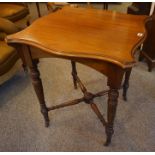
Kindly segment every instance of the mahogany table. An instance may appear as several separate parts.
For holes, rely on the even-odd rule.
[[[114,131],[113,126],[117,105],[117,101],[119,94],[118,90],[120,89],[122,80],[125,73],[125,80],[123,85],[124,91],[124,97],[126,97],[126,93],[128,86],[130,73],[132,68],[135,64],[134,54],[137,47],[146,39],[145,24],[146,16],[127,15],[125,14],[109,11],[81,8],[74,8],[67,6],[56,12],[37,19],[34,23],[24,30],[15,34],[7,36],[6,40],[8,43],[17,47],[20,56],[30,69],[33,85],[40,104],[41,110],[45,120],[45,127],[49,126],[49,119],[48,112],[55,109],[77,104],[84,101],[85,103],[89,104],[100,120],[105,127],[105,131],[107,136],[105,146],[109,145]],[[83,64],[92,68],[103,74],[107,77],[107,85],[109,86],[109,90],[103,91],[95,94],[88,92],[78,77],[76,72],[74,72],[73,76],[84,94],[81,98],[58,105],[50,107],[46,107],[44,96],[42,83],[40,78],[40,74],[37,65],[38,59],[52,57],[67,59]],[[93,100],[93,98],[108,94],[107,117],[107,122],[103,117]],[[30,50],[30,47],[37,48],[37,50]],[[29,50],[26,50],[27,46]]]

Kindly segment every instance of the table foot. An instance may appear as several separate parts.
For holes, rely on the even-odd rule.
[[[40,106],[41,112],[43,115],[45,122],[45,126],[48,127],[49,125],[49,121],[48,110],[45,103],[43,88],[41,78],[40,80],[40,75],[39,71],[37,67],[38,62],[37,60],[33,60],[32,63],[31,67],[30,65],[30,70],[32,81],[33,86],[35,90],[35,92],[38,98]]]
[[[107,139],[105,143],[104,142],[104,146],[109,146],[111,142],[111,139]]]
[[[114,89],[110,88],[110,90],[108,94],[108,102],[107,117],[107,123],[105,128],[106,136],[106,138],[107,136],[106,141],[104,145],[107,146],[111,143],[112,136],[114,132],[113,126],[116,113],[117,103],[118,95],[119,97],[118,89]]]
[[[49,123],[50,121],[49,120],[48,111],[46,107],[42,107],[41,110],[42,115],[43,115],[45,123],[45,127],[49,127]]]
[[[105,141],[104,146],[108,146],[111,142],[112,138],[113,133],[114,135],[113,125],[108,125],[105,127],[106,137],[106,143]]]

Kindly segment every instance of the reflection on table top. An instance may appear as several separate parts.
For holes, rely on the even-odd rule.
[[[60,10],[40,18],[35,21],[34,23],[24,30],[13,35],[8,36],[7,39],[8,42],[23,43],[35,46],[42,49],[46,52],[58,55],[76,57],[84,57],[89,58],[98,59],[111,62],[116,64],[124,68],[127,67],[132,66],[135,62],[133,57],[133,53],[136,47],[144,40],[145,36],[145,24],[146,16],[142,16],[130,15],[108,11],[92,9],[84,8],[74,8],[67,6]]]

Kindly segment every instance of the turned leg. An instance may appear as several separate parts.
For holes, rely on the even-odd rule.
[[[45,103],[43,88],[41,79],[40,78],[40,74],[38,69],[37,66],[38,61],[37,60],[33,60],[31,67],[30,65],[30,70],[31,74],[32,82],[34,88],[40,104],[41,112],[43,114],[45,122],[45,126],[48,127],[49,125],[49,121],[48,110]]]
[[[123,98],[126,102],[127,100],[127,91],[129,87],[129,80],[131,72],[131,69],[127,70],[129,71],[126,71],[125,75],[125,79],[123,85]]]
[[[108,95],[108,102],[107,117],[107,122],[106,127],[105,129],[107,138],[105,144],[103,145],[108,146],[111,142],[112,136],[114,132],[113,126],[114,122],[115,115],[116,113],[117,103],[118,95],[119,97],[118,89],[114,89],[110,88]]]
[[[74,88],[77,89],[76,74],[77,76],[76,63],[73,61],[71,61],[72,69],[72,74],[73,78]]]

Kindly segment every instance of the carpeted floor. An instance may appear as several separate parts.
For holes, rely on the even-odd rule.
[[[29,76],[24,73],[21,68],[14,77],[2,85],[0,87],[0,134],[1,140],[0,147],[0,151],[155,151],[155,86],[154,82],[155,76],[155,69],[150,74],[147,70],[146,63],[140,62],[134,68],[131,77],[130,84],[130,88],[128,92],[128,101],[124,102],[122,99],[122,92],[120,89],[120,94],[119,101],[115,123],[115,133],[113,137],[112,144],[108,147],[104,147],[103,144],[105,140],[105,132],[102,125],[88,105],[82,103],[74,106],[50,112],[49,114],[50,118],[50,128],[45,128],[42,116],[39,109],[38,101],[33,90]],[[65,60],[57,59],[42,59],[39,66],[46,96],[46,101],[48,105],[54,105],[74,98],[81,97],[81,92],[79,90],[74,90],[72,82],[70,62]],[[106,78],[99,73],[88,67],[78,64],[78,72],[81,79],[89,90],[93,92],[96,92],[107,88],[106,83]],[[106,105],[107,97],[102,97],[95,100],[103,113],[106,117]],[[32,3],[29,7],[35,7]],[[41,7],[46,7],[42,5]]]

